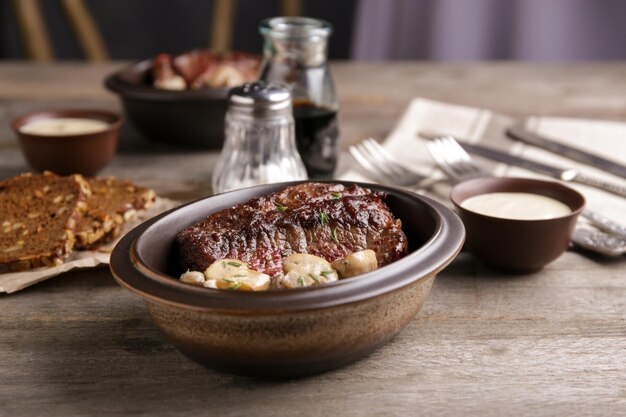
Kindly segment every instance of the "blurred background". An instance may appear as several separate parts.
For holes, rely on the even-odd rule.
[[[257,31],[258,23],[265,18],[278,15],[305,15],[330,21],[336,27],[329,49],[330,59],[382,60],[393,59],[423,59],[443,61],[498,59],[512,59],[542,61],[610,60],[626,58],[626,0],[294,0],[0,0],[0,58],[47,60],[87,59],[94,60],[148,58],[160,52],[179,52],[197,47],[210,46],[216,49],[232,49],[256,53],[261,52],[261,38]]]

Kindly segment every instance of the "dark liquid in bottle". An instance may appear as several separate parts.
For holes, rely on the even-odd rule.
[[[295,123],[295,133],[298,150],[302,158],[310,178],[331,178],[336,168],[338,153],[338,134],[337,111],[316,105],[312,102],[296,100],[293,105],[293,112]]]

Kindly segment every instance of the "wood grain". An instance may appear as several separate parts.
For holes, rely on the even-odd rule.
[[[72,272],[10,296],[0,296],[0,412],[1,416],[140,415],[292,416],[296,415],[387,416],[428,415],[500,416],[505,415],[551,416],[572,415],[611,416],[626,415],[626,264],[624,258],[609,260],[569,252],[537,274],[511,276],[490,268],[464,252],[438,277],[423,310],[396,339],[369,357],[340,370],[305,379],[277,380],[251,379],[216,373],[193,363],[168,344],[152,324],[141,300],[116,285],[106,268]],[[339,63],[333,67],[341,99],[343,147],[367,135],[384,136],[411,98],[418,95],[458,103],[481,106],[519,116],[533,113],[593,117],[626,120],[626,64],[531,65],[527,64],[430,64],[422,63],[356,64]],[[1,64],[0,73],[0,178],[27,169],[7,124],[13,116],[38,108],[71,106],[117,108],[116,99],[101,88],[101,78],[116,65],[61,64],[34,68],[24,64]],[[129,177],[156,188],[163,195],[193,198],[206,194],[215,154],[195,151],[174,151],[142,141],[133,130],[123,132],[121,150],[105,173]]]

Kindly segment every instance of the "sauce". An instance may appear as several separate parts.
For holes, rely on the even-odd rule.
[[[541,195],[529,193],[503,192],[496,193],[487,193],[471,197],[465,200],[461,203],[461,207],[473,212],[489,216],[500,218],[520,220],[536,220],[556,218],[568,215],[572,212],[568,206],[561,202],[552,198]]]
[[[308,101],[295,100],[293,104],[293,113],[295,124],[295,134],[297,147],[307,170],[309,178],[331,178],[335,170],[338,156],[338,135],[337,111],[329,108],[318,106]]]
[[[53,118],[37,120],[24,125],[19,129],[21,133],[38,135],[43,136],[62,136],[88,134],[99,132],[106,130],[110,125],[104,121],[84,118],[71,118]]]

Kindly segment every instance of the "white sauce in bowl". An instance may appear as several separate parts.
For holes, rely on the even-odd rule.
[[[75,118],[68,117],[64,118],[56,118],[42,119],[31,122],[24,125],[18,130],[22,133],[43,136],[62,136],[88,134],[104,131],[110,126],[109,123],[100,120],[84,118]]]
[[[535,220],[548,219],[566,216],[571,213],[571,209],[565,204],[555,199],[538,194],[510,192],[500,192],[496,193],[487,193],[471,197],[465,200],[461,203],[461,207],[473,212],[493,217],[520,220]]]

